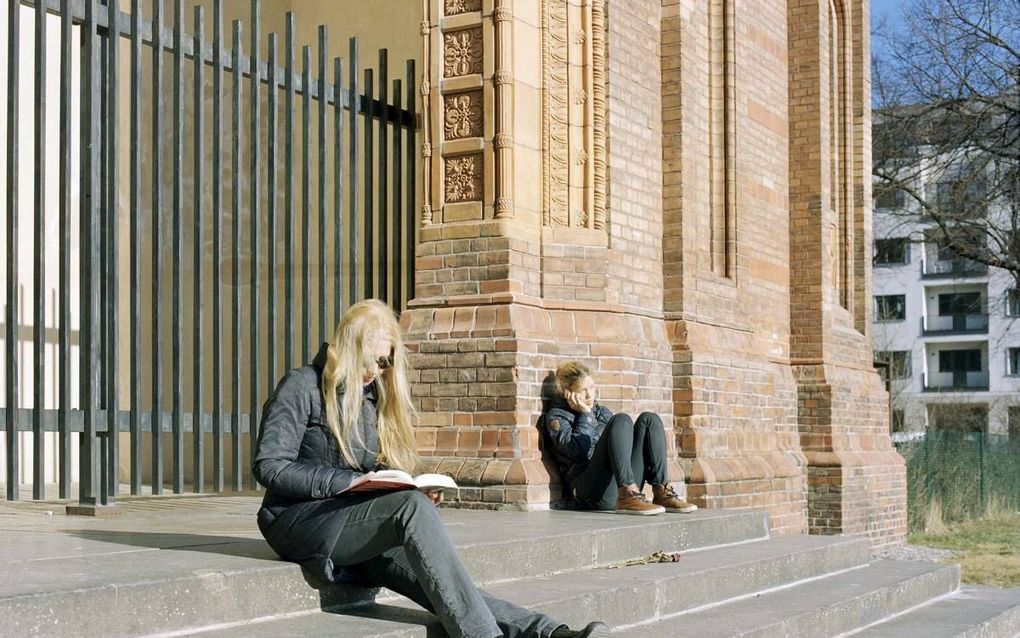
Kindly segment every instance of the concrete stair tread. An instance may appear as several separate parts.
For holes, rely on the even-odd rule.
[[[280,571],[301,579],[299,567],[279,560],[262,539],[163,533],[146,533],[97,530],[79,534],[73,547],[62,546],[59,552],[24,533],[6,533],[3,549],[6,578],[0,582],[0,601],[9,597],[83,590],[92,587],[129,586],[172,579],[200,578],[210,572]],[[506,555],[516,553],[534,556],[533,543],[553,544],[557,538],[576,551],[560,551],[556,557],[542,556],[540,563],[515,563],[516,568],[533,568],[542,572],[584,568],[636,556],[614,541],[627,541],[639,552],[661,549],[679,550],[765,537],[764,516],[759,512],[715,512],[662,516],[652,520],[583,512],[485,513],[490,518],[485,525],[476,524],[477,512],[466,518],[463,512],[444,512],[448,530],[465,563],[482,583],[500,579],[477,573],[490,563],[503,563]],[[745,533],[719,537],[714,528],[732,526]],[[575,542],[582,530],[591,543]],[[493,528],[507,534],[501,539],[492,537]],[[698,528],[712,528],[713,535],[700,534]],[[41,553],[46,559],[33,557],[33,553]],[[760,532],[754,537],[746,532]]]
[[[900,616],[851,634],[855,638],[916,638],[922,634],[927,638],[1008,638],[1020,635],[1020,588],[1002,589],[989,587],[963,586],[959,591],[907,612]]]
[[[343,601],[368,600],[372,591],[341,586],[317,591],[309,586],[299,566],[278,560],[261,539],[184,532],[170,520],[159,520],[151,532],[118,528],[131,521],[98,521],[93,529],[61,532],[41,542],[30,533],[15,529],[5,534],[4,578],[0,584],[0,613],[24,634],[30,635],[35,627],[67,626],[73,608],[105,609],[106,613],[77,621],[80,632],[67,631],[66,635],[135,635],[160,631],[179,631],[202,626],[329,608]],[[767,538],[766,515],[761,511],[720,511],[662,515],[649,519],[585,512],[471,512],[451,510],[442,513],[461,557],[476,582],[483,583],[589,568],[663,550],[678,551]]]
[[[708,550],[683,553],[680,561],[613,568],[598,568],[499,583],[484,588],[490,594],[548,614],[560,622],[582,624],[596,618],[615,624],[639,622],[664,613],[663,605],[670,613],[711,600],[713,595],[730,596],[751,593],[754,587],[772,587],[792,579],[822,575],[833,569],[845,569],[863,564],[868,555],[868,544],[864,540],[829,536],[783,536],[771,540],[741,544]],[[362,630],[397,631],[400,627],[366,624],[361,616],[371,616],[394,621],[397,615],[407,614],[413,623],[423,627],[433,617],[409,600],[383,589],[376,605],[347,607],[335,614],[327,612],[274,619],[197,635],[212,635],[217,637],[310,635],[322,631],[362,636]],[[695,590],[688,585],[700,579],[704,586]]]
[[[689,633],[696,626],[698,638],[751,638],[835,636],[878,621],[916,606],[934,597],[946,595],[959,587],[959,566],[899,561],[876,561],[865,567],[795,584],[791,586],[664,618],[654,622],[626,627],[615,632],[623,638],[671,638]]]
[[[270,619],[262,622],[237,624],[230,626],[209,628],[184,635],[199,638],[307,638],[311,636],[346,636],[363,638],[433,638],[446,635],[436,617],[421,609],[382,604],[367,604],[335,613],[321,610]]]

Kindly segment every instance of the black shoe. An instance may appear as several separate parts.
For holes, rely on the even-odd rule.
[[[564,625],[558,628],[551,634],[551,638],[609,638],[610,634],[610,629],[605,623],[599,622],[592,622],[582,629],[577,630],[573,630]]]

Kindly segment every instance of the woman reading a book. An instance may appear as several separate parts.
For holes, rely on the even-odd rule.
[[[258,517],[259,530],[281,558],[297,562],[329,581],[390,588],[436,614],[452,638],[577,638],[609,635],[607,626],[595,622],[576,632],[550,618],[484,594],[473,584],[459,560],[435,506],[442,500],[442,491],[347,489],[375,469],[397,469],[412,473],[417,461],[407,358],[394,312],[382,302],[370,299],[351,306],[339,322],[331,341],[323,346],[310,364],[287,373],[264,406],[253,471],[266,492]]]
[[[572,490],[575,499],[582,508],[633,515],[655,515],[667,511],[687,513],[696,510],[697,506],[681,500],[667,480],[666,441],[661,417],[651,412],[642,412],[635,421],[627,414],[615,414],[595,401],[595,382],[586,366],[576,361],[561,364],[555,371],[556,395],[542,420],[555,461],[568,489]],[[646,482],[652,484],[653,498],[650,503],[641,491]]]

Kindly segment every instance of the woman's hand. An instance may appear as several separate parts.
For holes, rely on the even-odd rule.
[[[444,496],[444,490],[435,490],[433,491],[425,491],[424,494],[432,501],[434,505],[438,506],[443,502]]]

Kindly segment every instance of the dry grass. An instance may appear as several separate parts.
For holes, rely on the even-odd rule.
[[[912,534],[909,539],[911,543],[960,551],[963,555],[953,560],[961,563],[964,582],[1004,587],[1020,586],[1020,512],[1006,510],[998,506],[991,506],[987,517],[946,525],[937,511],[932,511],[928,517],[930,524],[925,532]]]

